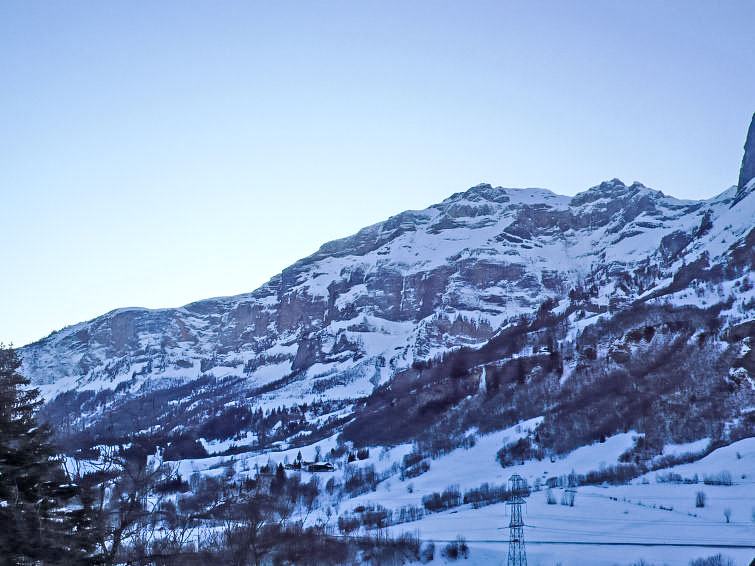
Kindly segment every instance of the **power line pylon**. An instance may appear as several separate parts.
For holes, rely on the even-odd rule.
[[[527,566],[526,551],[524,539],[524,525],[522,509],[525,502],[524,498],[528,493],[526,482],[520,475],[516,474],[509,478],[509,486],[511,498],[507,503],[510,507],[510,534],[507,566]]]

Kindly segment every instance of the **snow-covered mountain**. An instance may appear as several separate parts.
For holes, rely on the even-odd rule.
[[[755,147],[755,127],[750,129],[739,185],[705,201],[679,200],[638,183],[627,185],[615,178],[568,198],[543,189],[510,189],[480,184],[421,211],[406,211],[343,239],[329,242],[249,294],[205,300],[174,309],[117,309],[93,320],[70,326],[22,349],[23,372],[41,387],[52,417],[81,431],[104,422],[105,414],[120,435],[157,426],[190,428],[230,410],[248,412],[306,404],[324,407],[316,418],[338,427],[367,415],[386,391],[431,367],[472,379],[490,397],[492,368],[527,359],[521,383],[534,383],[546,374],[554,374],[561,394],[549,387],[546,405],[571,388],[583,390],[601,366],[601,380],[637,356],[645,360],[680,340],[725,359],[725,368],[709,369],[709,385],[724,381],[732,399],[717,419],[734,423],[755,405],[755,364],[750,346],[753,337],[755,214]],[[138,402],[140,418],[123,424]],[[292,437],[268,431],[268,437],[290,442]],[[551,365],[536,363],[545,354]],[[311,433],[303,424],[295,434]],[[151,402],[154,412],[141,410]]]
[[[143,484],[137,499],[159,501],[150,515],[150,532],[179,532],[180,548],[216,547],[225,505],[243,500],[242,522],[255,507],[254,523],[290,527],[301,544],[302,533],[318,533],[331,553],[336,531],[363,544],[352,547],[354,563],[453,563],[460,550],[476,564],[500,564],[506,549],[504,534],[512,473],[527,481],[526,539],[531,563],[581,565],[668,563],[673,566],[748,563],[752,556],[753,480],[755,439],[755,120],[753,115],[738,184],[706,201],[682,201],[639,184],[610,180],[569,198],[541,189],[509,189],[480,184],[421,211],[407,211],[343,239],[326,244],[249,294],[205,300],[175,309],[120,309],[62,330],[22,349],[23,371],[45,394],[41,417],[52,424],[70,470],[92,470],[97,478],[117,478],[112,456],[132,458],[130,465],[154,467],[154,485]],[[369,534],[405,549],[382,562]]]

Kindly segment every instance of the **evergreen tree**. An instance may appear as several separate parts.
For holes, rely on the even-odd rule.
[[[46,425],[40,425],[36,419],[36,411],[42,403],[38,390],[29,387],[30,382],[17,372],[21,363],[14,349],[0,345],[0,565],[31,564],[75,564],[85,562],[86,554],[75,533],[77,518],[63,506],[77,494],[77,487],[68,480],[51,440],[51,429]]]
[[[282,492],[286,482],[286,474],[283,465],[279,463],[276,469],[275,475],[271,482],[270,487],[271,492],[275,495],[280,495]]]

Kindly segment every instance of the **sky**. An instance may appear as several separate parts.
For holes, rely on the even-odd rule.
[[[174,307],[205,298],[249,292],[326,241],[345,236],[406,209],[421,209],[480,182],[509,187],[543,187],[569,196],[613,177],[640,182],[679,198],[708,199],[736,183],[746,131],[755,108],[755,2],[640,1],[402,2],[117,1],[103,2],[3,0],[0,5],[0,232],[3,248],[0,278],[0,341],[21,346],[64,327],[124,306]]]

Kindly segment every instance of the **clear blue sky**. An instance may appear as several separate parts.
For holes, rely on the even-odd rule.
[[[682,198],[709,198],[736,182],[746,132],[755,104],[755,1],[406,2],[56,1],[5,0],[0,5],[0,183],[2,210],[3,271],[0,280],[0,340],[21,345],[68,325],[122,306],[178,306],[201,298],[251,291],[293,261],[314,251],[321,244],[409,208],[422,208],[482,181],[511,187],[538,186],[571,195],[610,177],[636,180]]]

